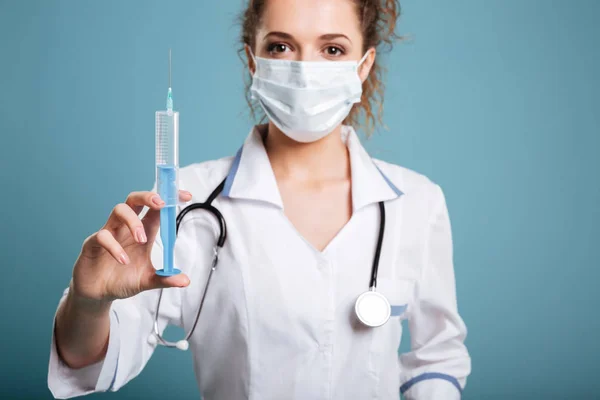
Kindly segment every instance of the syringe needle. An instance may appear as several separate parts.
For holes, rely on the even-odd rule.
[[[169,49],[169,84],[167,102],[167,111],[172,111],[173,107],[172,91],[171,84],[171,49]]]

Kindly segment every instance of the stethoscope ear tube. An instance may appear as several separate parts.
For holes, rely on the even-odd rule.
[[[177,235],[181,223],[186,214],[196,209],[202,209],[207,211],[213,215],[216,218],[219,225],[219,236],[217,240],[217,246],[222,249],[227,237],[227,229],[225,220],[221,212],[211,204],[214,200],[223,190],[226,180],[223,180],[209,196],[204,203],[194,203],[184,208],[178,215],[176,219],[176,233]]]
[[[176,234],[178,233],[181,222],[186,214],[193,210],[197,209],[201,209],[207,211],[213,215],[216,219],[219,225],[219,231],[220,233],[216,245],[219,247],[223,247],[224,244],[227,237],[227,230],[225,220],[221,212],[215,207],[210,204],[204,203],[195,203],[184,208],[178,215],[176,219]]]
[[[172,348],[176,348],[180,350],[184,351],[188,350],[189,346],[188,340],[183,339],[176,342],[169,342],[165,340],[160,336],[156,336],[158,335],[154,332],[149,335],[148,339],[148,343],[152,346],[158,345],[159,339],[162,346]]]

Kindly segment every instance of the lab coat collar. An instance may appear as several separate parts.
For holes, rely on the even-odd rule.
[[[261,125],[254,127],[235,156],[226,179],[222,196],[226,197],[266,202],[283,209],[283,204],[276,181],[264,144],[263,139],[267,126]],[[369,204],[390,200],[400,197],[403,193],[383,172],[375,163],[361,144],[357,134],[352,127],[343,125],[342,130],[342,139],[346,144],[349,151],[351,168],[353,213]]]

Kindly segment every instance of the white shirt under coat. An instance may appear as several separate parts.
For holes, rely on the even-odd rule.
[[[351,219],[321,253],[295,230],[284,214],[282,201],[263,142],[264,127],[253,128],[236,156],[190,165],[180,170],[180,187],[193,193],[193,202],[202,202],[226,176],[225,190],[213,203],[227,219],[228,235],[197,327],[189,342],[198,383],[204,400],[239,400],[398,399],[401,390],[407,399],[459,399],[471,369],[470,357],[464,343],[467,330],[457,310],[451,228],[444,195],[439,186],[424,176],[402,167],[370,158],[353,129],[345,126],[342,135],[350,153],[353,209]],[[158,291],[152,291],[112,303],[108,352],[103,362],[76,370],[69,369],[57,355],[53,336],[47,384],[56,398],[67,398],[94,392],[116,391],[141,372],[155,350],[146,340],[152,330]],[[160,310],[159,325],[161,330],[169,323],[191,329],[211,263],[218,227],[212,215],[196,210],[184,217],[176,243],[175,264],[192,279],[189,288],[165,290]],[[392,317],[383,327],[363,328],[354,315],[355,298],[368,289],[380,220],[378,206],[380,200],[386,203],[386,227],[379,268],[377,290],[386,296],[392,305]],[[412,351],[398,356],[402,331],[401,320],[408,320]],[[151,254],[155,268],[162,268],[162,247],[159,234]]]

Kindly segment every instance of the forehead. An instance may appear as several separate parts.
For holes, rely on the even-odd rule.
[[[360,35],[360,25],[354,0],[267,0],[261,23],[260,29],[268,31],[279,31],[289,33],[297,37],[303,36],[308,37],[317,36],[330,33],[342,33],[348,35]]]

